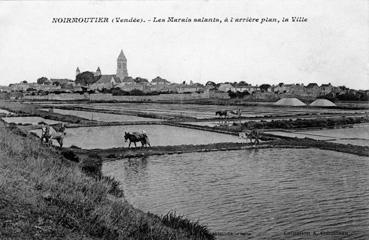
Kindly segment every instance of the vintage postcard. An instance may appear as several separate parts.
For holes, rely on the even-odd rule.
[[[0,1],[0,163],[0,239],[241,239],[369,239],[369,0],[334,0],[322,1],[313,0],[177,1]]]

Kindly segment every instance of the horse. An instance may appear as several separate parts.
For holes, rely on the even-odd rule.
[[[229,111],[229,113],[235,115],[239,118],[241,117],[241,109],[239,109],[235,110]]]
[[[60,127],[56,126],[57,128],[57,130],[56,130],[52,127],[48,125],[46,125],[42,126],[41,141],[41,143],[52,144],[52,141],[53,139],[57,141],[60,147],[63,147],[63,141],[66,134],[64,124],[60,124],[62,125]]]
[[[259,130],[255,129],[254,129],[249,132],[240,132],[239,134],[239,138],[244,139],[249,139],[251,144],[253,143],[256,145],[260,143],[259,141],[260,135],[261,134]],[[254,142],[253,141],[254,138]]]
[[[226,110],[219,110],[221,111],[216,111],[215,114],[217,117],[219,115],[221,118],[222,116],[227,117],[228,115],[228,111]]]
[[[129,133],[131,132],[125,132],[124,137],[126,143],[128,139],[129,140],[129,144],[128,148],[130,148],[131,143],[133,142],[135,146],[136,147],[137,147],[136,142],[141,142],[142,147],[146,146],[147,144],[150,148],[151,146],[148,137],[143,131],[143,133],[135,132]]]

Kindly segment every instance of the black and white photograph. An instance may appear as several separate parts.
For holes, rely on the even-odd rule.
[[[369,239],[369,0],[190,0],[156,0],[8,1],[0,0],[0,152],[0,240],[47,240],[51,239],[84,240],[230,240],[259,239],[334,240]]]

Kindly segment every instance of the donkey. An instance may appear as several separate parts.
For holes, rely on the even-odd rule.
[[[135,146],[136,147],[137,147],[136,142],[141,142],[142,147],[147,146],[151,147],[148,137],[143,131],[143,133],[135,132],[129,133],[131,132],[125,132],[124,137],[126,143],[128,139],[129,140],[129,144],[128,148],[130,148],[131,143],[133,142]]]
[[[224,116],[226,118],[228,115],[228,111],[226,110],[222,110],[220,111],[216,111],[215,114],[217,117],[219,114],[220,117]]]

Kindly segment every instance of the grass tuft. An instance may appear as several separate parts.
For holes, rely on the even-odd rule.
[[[206,225],[202,225],[197,221],[192,221],[188,219],[181,215],[177,215],[176,212],[170,211],[165,215],[161,217],[161,220],[163,224],[169,227],[176,229],[180,229],[184,230],[192,235],[196,237],[196,239],[203,240],[211,240],[215,239],[214,235],[210,233]]]

